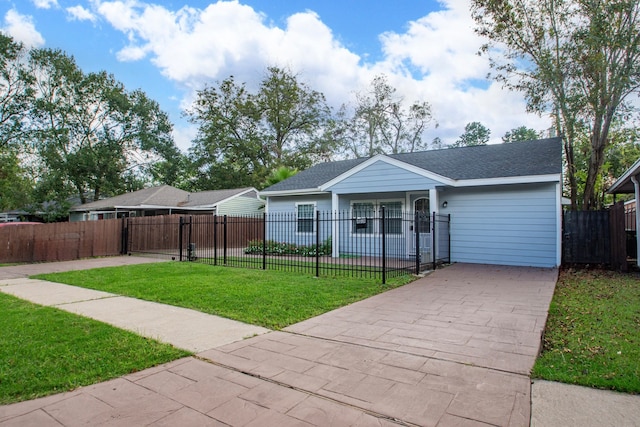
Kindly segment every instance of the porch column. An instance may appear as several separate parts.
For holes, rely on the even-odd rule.
[[[428,213],[432,214],[434,212],[439,213],[440,211],[440,202],[438,197],[438,193],[437,189],[434,188],[429,190],[430,211],[432,211]]]
[[[637,176],[632,175],[630,178],[634,185],[635,201],[636,209],[635,213],[636,229],[636,233],[637,257],[636,255],[637,261],[637,265],[640,266],[640,213],[639,209],[638,209],[640,205],[639,201],[640,197],[640,185]]]
[[[339,220],[340,216],[338,211],[339,209],[339,198],[338,194],[332,193],[331,213],[332,217],[332,257],[337,258],[339,257]]]
[[[429,190],[429,194],[430,212],[429,211],[430,222],[433,221],[433,213],[439,214],[440,210],[440,202],[438,196],[438,190],[434,188]],[[431,237],[431,242],[438,242],[437,229],[436,224],[434,223],[432,224],[433,234]],[[437,258],[436,252],[438,245],[436,244],[431,249],[431,260],[432,264]]]

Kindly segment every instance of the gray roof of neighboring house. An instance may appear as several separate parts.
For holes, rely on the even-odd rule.
[[[174,208],[178,207],[193,208],[203,206],[212,206],[228,198],[251,189],[250,187],[246,188],[221,190],[207,191],[192,193],[172,187],[168,185],[163,185],[156,187],[151,187],[101,200],[80,205],[74,206],[70,211],[82,211],[110,209],[116,207],[128,207],[155,206],[170,207]]]
[[[247,188],[234,189],[218,190],[206,191],[191,193],[188,196],[187,202],[180,205],[184,207],[207,206],[214,205],[224,200],[237,195],[246,191],[253,190],[252,186]]]
[[[562,149],[561,138],[544,139],[501,144],[443,149],[411,153],[393,154],[387,156],[453,180],[462,180],[560,174],[562,170]],[[307,189],[314,189],[346,172],[369,159],[367,157],[358,159],[321,163],[301,172],[290,178],[265,189],[264,192],[279,191],[291,191]]]

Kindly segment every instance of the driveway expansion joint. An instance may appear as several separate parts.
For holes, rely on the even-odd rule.
[[[192,357],[198,360],[226,369],[264,381],[275,385],[294,390],[298,392],[343,406],[358,410],[374,417],[388,421],[402,426],[411,427],[419,427],[421,425],[398,419],[394,417],[377,412],[342,401],[320,394],[309,391],[295,386],[253,373],[225,364],[218,362],[214,360],[198,356],[199,355],[193,355]]]
[[[421,354],[399,349],[392,349],[394,353],[404,354],[408,355],[421,357],[427,359],[452,363],[458,365],[486,369],[490,371],[520,376],[526,378],[530,378],[530,375],[499,368],[464,362]],[[282,331],[286,333],[303,337],[315,339],[338,344],[345,344],[357,347],[367,348],[375,350],[389,351],[389,349],[360,343],[353,343],[346,341],[338,340],[325,337],[320,337],[293,331]]]

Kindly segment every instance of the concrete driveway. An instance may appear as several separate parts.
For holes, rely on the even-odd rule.
[[[557,277],[557,270],[513,267],[455,264],[412,283],[278,331],[201,352],[194,358],[188,358],[108,382],[38,400],[0,407],[0,425],[88,425],[226,425],[241,426],[325,425],[528,426],[530,418],[530,380],[528,375],[537,355],[549,305]]]
[[[538,352],[549,306],[557,278],[557,270],[461,264],[457,264],[437,271],[413,283],[275,332],[201,353],[199,356],[222,366],[239,371],[334,402],[357,408],[377,417],[403,423],[428,426],[480,425],[528,426],[530,418],[530,372]]]

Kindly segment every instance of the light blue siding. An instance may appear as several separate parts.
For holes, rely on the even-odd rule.
[[[284,243],[288,243],[305,246],[315,245],[316,241],[315,231],[317,226],[314,221],[314,232],[298,232],[297,223],[296,204],[308,204],[315,203],[317,212],[331,212],[331,195],[327,194],[321,195],[290,196],[280,197],[269,197],[267,205],[268,213],[268,220],[266,230],[266,239]],[[322,243],[328,239],[332,233],[330,222],[324,221],[320,225],[320,242]]]
[[[451,257],[453,262],[460,262],[551,267],[557,264],[557,237],[558,216],[556,202],[556,183],[542,184],[516,185],[459,189],[450,189],[440,195],[441,200],[449,203],[440,213],[451,213],[450,237],[451,241]]]
[[[434,188],[441,183],[382,161],[377,161],[364,169],[352,175],[327,189],[327,190],[338,194],[382,192],[427,190]]]

